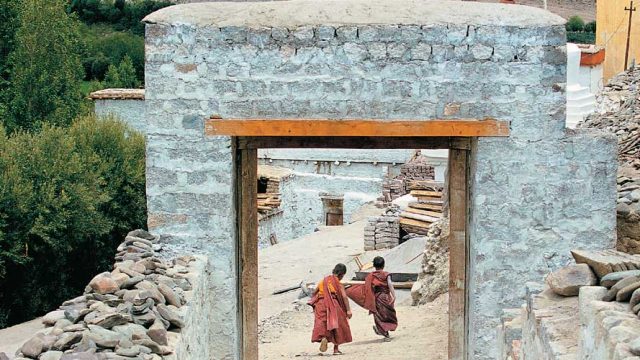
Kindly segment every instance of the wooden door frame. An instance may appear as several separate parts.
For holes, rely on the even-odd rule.
[[[318,148],[391,149],[449,149],[448,184],[450,223],[449,248],[450,255],[449,278],[449,317],[448,356],[450,360],[467,360],[468,322],[467,316],[469,247],[468,225],[469,167],[471,137],[362,137],[356,136],[344,137],[264,136],[256,137],[234,136],[232,141],[236,162],[236,172],[235,183],[236,189],[237,233],[238,309],[239,313],[240,359],[247,360],[258,360],[258,222],[256,202],[257,198],[257,148]]]

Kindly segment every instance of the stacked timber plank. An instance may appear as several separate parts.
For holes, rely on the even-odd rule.
[[[270,212],[280,207],[281,204],[280,195],[279,193],[257,193],[257,202],[258,212],[262,214]]]
[[[408,186],[410,193],[418,201],[410,203],[408,207],[400,214],[400,226],[405,232],[423,235],[427,235],[429,227],[436,222],[442,217],[443,207],[443,184],[439,182],[419,180],[417,181],[409,181]]]
[[[266,193],[278,193],[280,190],[280,178],[273,177],[269,177],[268,179],[267,177],[267,182]]]

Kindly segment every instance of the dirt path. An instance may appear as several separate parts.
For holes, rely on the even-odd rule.
[[[595,1],[591,0],[548,0],[547,5],[547,9],[551,12],[556,14],[566,19],[576,15],[581,17],[586,22],[594,21],[596,17]],[[544,4],[543,0],[515,0],[516,4],[534,7],[543,8]],[[481,2],[491,2],[496,3],[500,0],[478,0]]]
[[[350,270],[355,268],[353,256],[362,254],[364,220],[340,227],[325,228],[318,232],[262,250],[259,254],[259,280],[260,360],[289,359],[313,359],[318,357],[318,345],[310,342],[311,331],[313,324],[313,312],[306,304],[307,299],[298,300],[299,291],[272,296],[273,291],[297,284],[303,281],[314,282],[328,274],[335,263],[344,262]],[[398,292],[398,307],[399,329],[392,334],[393,340],[387,344],[372,332],[373,321],[366,311],[352,303],[354,315],[350,323],[354,342],[341,348],[346,354],[339,359],[354,359],[377,358],[410,360],[424,358],[424,354],[430,354],[429,360],[446,359],[447,347],[447,309],[448,299],[446,295],[429,304],[418,307],[409,306],[410,294],[407,290]],[[372,214],[380,210],[369,209]]]
[[[4,352],[10,356],[14,354],[18,348],[20,348],[25,341],[29,339],[38,331],[43,328],[41,318],[38,318],[31,321],[20,324],[4,329],[0,329],[0,352]]]
[[[373,319],[362,308],[354,307],[354,315],[350,322],[354,342],[340,347],[344,354],[338,358],[346,360],[383,359],[422,360],[427,353],[430,360],[447,359],[447,294],[424,306],[414,307],[405,305],[398,307],[399,328],[392,334],[392,342],[383,342],[380,337],[374,334],[372,329]],[[281,315],[277,321],[265,327],[261,335],[260,360],[293,359],[316,359],[321,357],[318,351],[318,344],[312,344],[310,340],[313,323],[313,315],[310,308],[302,304],[297,310],[289,311]]]

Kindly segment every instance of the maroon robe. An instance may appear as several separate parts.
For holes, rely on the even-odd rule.
[[[374,315],[374,320],[376,328],[379,334],[384,336],[388,336],[390,331],[396,331],[398,323],[393,299],[390,293],[390,289],[388,285],[388,279],[389,273],[381,270],[377,270],[367,275],[364,285],[356,285],[347,289],[347,296]]]
[[[338,345],[351,342],[352,338],[351,332],[347,316],[347,303],[348,299],[344,298],[341,291],[342,285],[334,274],[324,278],[323,285],[323,289],[324,297],[319,297],[319,292],[311,299],[309,303],[314,309],[315,321],[312,336],[312,342],[320,342],[324,337],[333,344]],[[333,288],[336,289],[336,293],[329,292],[329,282],[331,282]]]

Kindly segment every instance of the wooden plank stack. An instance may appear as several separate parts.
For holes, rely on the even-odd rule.
[[[423,235],[427,235],[430,225],[438,220],[442,217],[443,207],[443,184],[429,180],[415,180],[409,182],[407,186],[411,195],[418,201],[410,203],[408,207],[400,214],[400,226],[405,232]]]
[[[259,213],[264,214],[272,211],[280,207],[281,204],[280,193],[257,193],[257,205]]]

